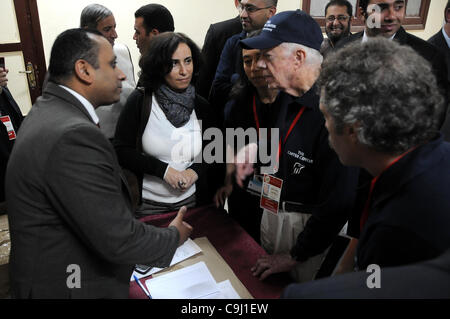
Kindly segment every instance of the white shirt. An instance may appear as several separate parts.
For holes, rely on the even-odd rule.
[[[179,128],[175,128],[168,120],[165,114],[157,102],[155,95],[153,95],[152,102],[152,108],[150,116],[142,138],[143,150],[147,154],[152,156],[167,164],[171,167],[179,171],[183,171],[190,167],[193,163],[195,158],[202,152],[202,140],[201,129],[195,111],[192,112],[190,119],[185,125]],[[142,198],[150,200],[165,203],[175,203],[187,199],[195,193],[196,189],[195,184],[184,192],[174,189],[163,180],[158,177],[150,175],[144,175]]]
[[[364,30],[362,42],[363,43],[367,42],[371,37],[368,36],[365,30]],[[396,34],[395,34],[389,38],[389,40],[393,40]]]
[[[91,117],[91,118],[96,126],[99,122],[99,119],[92,104],[85,98],[81,95],[75,91],[65,86],[61,85],[59,85],[60,87],[64,89],[70,93],[82,103],[82,104],[88,112]]]
[[[442,27],[442,31],[445,39],[449,48],[450,48],[450,38],[445,31],[444,27],[443,29]]]

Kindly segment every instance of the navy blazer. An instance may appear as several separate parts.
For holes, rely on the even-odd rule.
[[[376,264],[382,267],[403,265],[434,258],[450,249],[450,199],[448,195],[450,187],[450,144],[444,141],[440,137],[421,146],[409,153],[380,176],[373,190],[369,216],[360,236],[357,249],[357,266],[362,270],[371,264]]]

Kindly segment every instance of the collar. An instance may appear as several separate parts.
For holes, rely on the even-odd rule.
[[[80,101],[80,102],[88,112],[91,117],[92,121],[93,119],[94,124],[98,125],[99,123],[99,119],[92,104],[85,98],[81,95],[75,91],[67,87],[62,85],[57,85],[60,87],[64,89],[73,95],[76,99]]]
[[[444,143],[442,134],[439,134],[437,137],[427,143],[416,148],[383,173],[379,178],[373,194],[373,206],[374,206],[395,194],[400,189],[411,180],[425,171],[437,165],[442,159],[443,153],[437,150]]]
[[[443,27],[442,30],[442,32],[445,40],[446,40],[448,48],[450,49],[450,38],[445,31]]]
[[[363,32],[363,36],[362,43],[364,43],[370,40],[371,37],[368,36],[365,30]],[[393,40],[397,33],[395,34],[389,38],[389,40]]]
[[[317,93],[317,87],[315,83],[308,91],[301,96],[300,97],[296,97],[286,93],[284,93],[285,97],[288,102],[289,106],[291,104],[298,104],[307,108],[313,108],[319,105],[319,101],[320,97]]]

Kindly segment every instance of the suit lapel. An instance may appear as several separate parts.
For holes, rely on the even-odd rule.
[[[54,96],[58,98],[63,100],[79,110],[84,115],[85,115],[88,120],[93,123],[93,121],[89,113],[81,102],[73,95],[66,90],[59,86],[59,85],[52,82],[48,82],[48,83],[44,91],[44,92],[43,96],[48,95]]]

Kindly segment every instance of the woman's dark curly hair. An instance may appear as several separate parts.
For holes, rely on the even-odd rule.
[[[197,76],[202,64],[201,52],[197,45],[188,37],[182,33],[168,32],[164,32],[152,39],[148,49],[144,55],[140,58],[139,66],[141,67],[140,82],[146,89],[155,90],[165,83],[165,76],[171,72],[173,67],[172,56],[177,49],[180,43],[185,43],[190,48],[194,67],[193,76],[191,83],[195,83]]]

